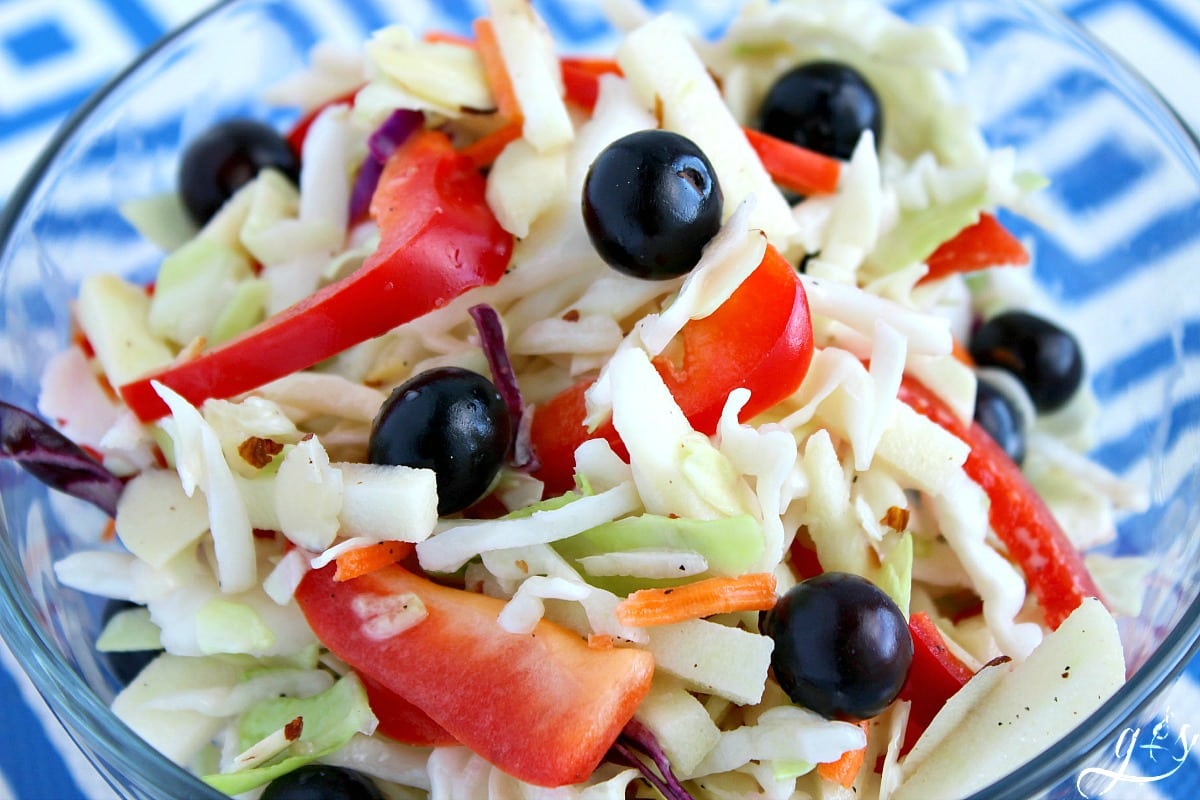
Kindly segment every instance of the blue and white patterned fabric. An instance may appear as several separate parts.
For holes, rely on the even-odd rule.
[[[0,0],[0,206],[61,121],[103,82],[164,33],[200,11],[207,0]],[[1200,127],[1200,4],[1193,0],[1058,0],[1064,11],[1082,22],[1147,77],[1195,130]],[[0,800],[109,800],[115,794],[83,758],[20,671],[12,654],[0,643]],[[1128,732],[1115,745],[1118,757],[1129,756],[1132,772],[1148,776],[1170,775],[1138,786],[1121,785],[1110,797],[1200,798],[1200,754],[1191,752],[1198,739],[1191,731],[1200,726],[1200,658],[1159,702],[1158,727]],[[1139,163],[1130,160],[1131,181],[1138,177]],[[1117,386],[1122,376],[1115,373],[1104,379]],[[1182,343],[1185,348],[1199,345],[1194,341]]]

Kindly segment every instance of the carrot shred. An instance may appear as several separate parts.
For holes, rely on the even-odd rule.
[[[498,112],[513,122],[523,121],[523,114],[509,73],[503,58],[492,21],[486,18],[478,18],[473,24],[476,40],[476,46],[482,61],[485,74],[496,101]]]
[[[386,541],[369,545],[342,553],[336,559],[336,568],[333,580],[337,582],[347,581],[378,570],[402,560],[414,550],[413,545],[406,542]]]
[[[469,47],[476,47],[476,42],[469,37],[461,34],[445,31],[434,30],[424,33],[422,38],[426,43],[435,44],[450,44]]]
[[[100,537],[101,541],[107,542],[111,542],[115,540],[117,535],[116,528],[116,520],[110,517],[106,523],[103,529]]]
[[[828,194],[836,191],[840,175],[841,161],[750,128],[744,128],[744,133],[766,170],[774,181],[785,188],[803,195]]]
[[[518,120],[510,122],[483,136],[474,142],[461,149],[460,153],[470,159],[476,168],[484,168],[493,164],[502,151],[514,140],[521,137],[524,124]]]
[[[973,369],[976,365],[973,358],[965,345],[957,340],[954,340],[952,344],[952,351],[951,355],[962,364]]]
[[[619,603],[616,609],[616,617],[621,624],[633,627],[644,627],[668,624],[725,613],[740,611],[768,610],[774,607],[776,582],[774,575],[767,573],[753,573],[735,577],[713,577],[676,587],[635,591]]]
[[[862,748],[847,751],[836,761],[818,764],[817,773],[822,779],[839,784],[848,789],[852,787],[856,778],[864,763],[866,754],[866,746]],[[869,734],[869,724],[866,720],[858,723],[864,734]]]

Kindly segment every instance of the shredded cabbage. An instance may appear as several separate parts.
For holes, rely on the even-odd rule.
[[[191,496],[198,487],[203,493],[208,506],[210,529],[217,559],[217,568],[222,590],[230,593],[244,591],[255,586],[257,573],[253,537],[249,519],[231,470],[225,459],[215,432],[194,407],[174,391],[155,382],[155,390],[172,411],[172,417],[162,424],[173,442],[176,466],[185,494]]]

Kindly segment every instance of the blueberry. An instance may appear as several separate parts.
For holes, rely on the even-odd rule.
[[[237,190],[252,180],[262,169],[270,167],[279,170],[295,183],[299,181],[300,161],[285,138],[265,123],[247,119],[233,119],[218,123],[193,140],[184,151],[178,170],[178,188],[184,204],[196,225],[204,225]]]
[[[1010,311],[995,316],[983,323],[972,336],[969,345],[970,354],[978,365],[1002,368],[1012,373],[1025,386],[1036,409],[1041,413],[1059,409],[1071,399],[1082,383],[1084,368],[1082,353],[1078,342],[1070,333],[1045,319],[1023,311]]]
[[[792,701],[829,718],[867,719],[884,711],[896,697],[906,680],[913,654],[913,644],[904,615],[886,593],[864,578],[848,573],[828,572],[799,583],[781,597],[774,608],[760,618],[760,629],[774,640],[772,667],[776,680]]]
[[[583,189],[582,210],[588,234],[599,255],[614,269],[637,278],[665,279],[688,273],[698,261],[705,246],[720,229],[723,210],[723,195],[711,163],[695,143],[683,136],[663,130],[647,130],[630,134],[613,142],[600,153],[589,168]]]
[[[1023,462],[1026,450],[1026,422],[1014,401],[1003,391],[990,381],[981,378],[977,383],[977,388],[974,412],[974,419],[1018,466]]]
[[[436,475],[439,514],[444,515],[463,510],[485,495],[504,463],[512,437],[512,424],[506,405],[494,385],[484,376],[466,369],[447,367],[422,372],[394,389],[375,419],[368,442],[368,458],[371,463],[433,469]]]
[[[384,795],[367,777],[355,771],[340,767],[308,763],[271,781],[261,795],[261,800],[384,800]]]
[[[876,93],[859,72],[844,63],[820,61],[797,66],[779,77],[766,93],[759,112],[758,129],[775,137],[839,159],[849,159],[864,130],[872,130],[877,147],[882,134],[883,116],[881,103]]]

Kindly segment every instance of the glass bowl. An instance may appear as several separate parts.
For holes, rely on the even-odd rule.
[[[1129,667],[1129,682],[1064,741],[975,797],[1074,796],[1089,792],[1085,769],[1122,769],[1116,745],[1123,729],[1153,724],[1155,695],[1170,685],[1198,647],[1200,620],[1195,562],[1200,532],[1200,296],[1190,286],[1200,248],[1200,155],[1195,141],[1154,91],[1068,20],[1031,0],[908,0],[895,6],[905,16],[944,23],[965,43],[973,68],[958,82],[993,146],[1013,145],[1024,163],[1050,177],[1041,227],[1006,219],[1036,246],[1036,275],[1065,322],[1084,342],[1093,389],[1104,411],[1092,457],[1120,475],[1135,477],[1150,489],[1151,508],[1122,521],[1114,553],[1148,555],[1154,563],[1141,616],[1120,621]],[[0,234],[0,397],[34,408],[41,366],[69,340],[69,305],[83,275],[101,269],[149,280],[160,256],[122,221],[116,210],[122,202],[170,190],[180,146],[218,117],[250,113],[284,127],[296,114],[263,105],[260,90],[301,68],[318,38],[359,44],[368,32],[389,22],[466,33],[482,5],[464,0],[404,0],[384,15],[372,0],[240,0],[224,3],[156,45],[76,114],[47,149],[5,209]],[[97,600],[58,585],[51,564],[83,544],[94,544],[105,522],[98,511],[46,491],[9,464],[0,468],[3,536],[0,542],[0,633],[76,743],[124,798],[218,798],[214,791],[133,736],[107,709],[115,689],[92,649],[100,618]],[[536,4],[559,40],[571,49],[605,51],[615,38],[597,9],[569,0],[542,0]],[[704,31],[719,31],[737,4],[727,0],[651,2],[689,14]]]

